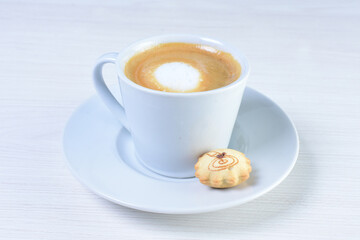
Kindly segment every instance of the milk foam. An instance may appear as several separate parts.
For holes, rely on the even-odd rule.
[[[199,71],[195,68],[188,64],[181,62],[172,62],[170,63],[166,63],[161,65],[155,70],[154,75],[158,83],[165,87],[169,88],[176,91],[188,91],[196,88],[201,80],[201,75]]]

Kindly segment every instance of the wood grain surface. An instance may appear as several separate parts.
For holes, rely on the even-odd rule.
[[[196,1],[85,1],[0,1],[0,232],[1,239],[181,239],[360,239],[360,1]],[[227,41],[238,47],[247,55],[252,66],[249,85],[274,99],[293,119],[298,129],[301,143],[299,159],[293,171],[287,179],[271,192],[247,204],[213,213],[180,216],[146,213],[119,206],[102,199],[85,189],[70,173],[66,166],[62,146],[62,132],[67,120],[78,105],[95,93],[91,80],[92,68],[96,58],[106,52],[120,50],[135,40],[164,33],[186,33],[203,35]],[[115,83],[114,67],[108,66],[104,71],[110,85]]]

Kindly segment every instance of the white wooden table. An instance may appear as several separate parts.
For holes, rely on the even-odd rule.
[[[360,239],[360,1],[182,1],[10,1],[0,1],[0,239],[231,239]],[[62,132],[67,120],[78,105],[95,93],[90,79],[94,61],[102,53],[119,50],[134,41],[145,37],[166,33],[185,33],[205,35],[227,41],[237,46],[249,57],[252,67],[249,85],[272,98],[289,113],[298,128],[301,144],[299,159],[291,175],[273,191],[247,204],[217,212],[193,215],[166,215],[147,213],[119,206],[102,199],[85,189],[70,173],[66,166],[62,149]],[[105,70],[109,82],[115,82],[114,69],[109,65]]]

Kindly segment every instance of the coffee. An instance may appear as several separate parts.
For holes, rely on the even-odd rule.
[[[163,43],[146,50],[138,53],[129,59],[125,66],[124,72],[127,77],[135,83],[144,87],[156,90],[168,92],[198,92],[211,90],[223,87],[230,84],[238,79],[241,73],[241,66],[230,53],[224,52],[207,45],[175,42],[173,43]]]

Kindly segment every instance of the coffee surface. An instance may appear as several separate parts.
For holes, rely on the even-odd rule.
[[[184,43],[163,43],[136,54],[125,64],[125,75],[135,83],[144,87],[156,90],[170,92],[197,92],[206,91],[223,87],[230,84],[238,79],[241,73],[241,66],[233,57],[230,53],[224,52],[210,46],[198,44]]]

